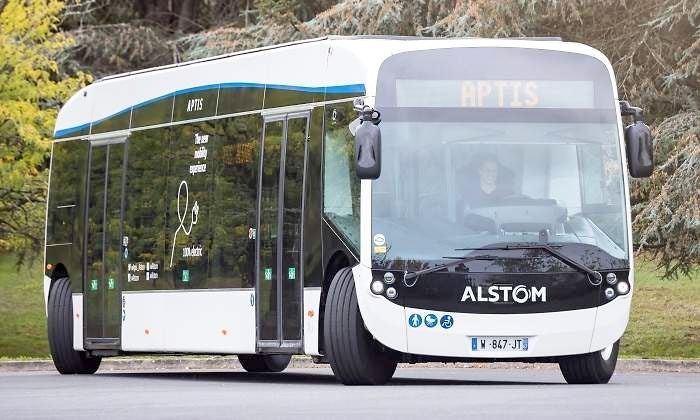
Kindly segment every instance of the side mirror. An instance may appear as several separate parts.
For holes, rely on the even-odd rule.
[[[654,168],[653,153],[653,148],[651,132],[648,126],[642,122],[636,122],[625,127],[625,140],[626,144],[628,165],[631,176],[635,178],[642,178],[651,176]]]
[[[353,102],[353,107],[359,114],[358,118],[351,122],[348,128],[355,138],[355,167],[357,176],[361,179],[375,179],[379,178],[381,171],[381,132],[378,126],[381,121],[381,114],[376,110],[369,106],[365,105],[363,98],[356,98]]]
[[[633,178],[642,178],[651,176],[654,168],[653,151],[653,143],[650,129],[644,122],[643,112],[641,108],[630,106],[628,102],[624,101],[620,101],[621,114],[624,116],[632,116],[634,120],[633,123],[625,127],[624,131],[627,159],[630,173]]]
[[[360,124],[355,133],[355,167],[357,176],[361,179],[376,179],[380,176],[381,170],[381,133],[380,128],[371,121],[365,121]]]

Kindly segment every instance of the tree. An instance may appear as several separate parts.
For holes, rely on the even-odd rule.
[[[698,163],[700,122],[700,2],[691,0],[639,0],[633,3],[614,0],[550,0],[528,1],[480,0],[205,0],[69,0],[61,26],[77,40],[76,46],[59,61],[62,69],[85,68],[99,76],[324,35],[412,35],[430,37],[476,36],[481,37],[560,36],[566,41],[583,42],[600,50],[610,58],[616,73],[620,97],[644,108],[655,135],[657,171],[651,179],[631,181],[635,243],[640,251],[649,250],[670,276],[686,272],[700,261],[700,219],[696,200],[700,192],[700,168]],[[52,4],[57,2],[43,1],[36,4]]]
[[[506,1],[480,0],[345,0],[307,21],[295,21],[291,10],[297,2],[287,0],[269,8],[269,18],[246,27],[226,27],[194,34],[177,41],[184,58],[194,58],[329,34],[349,35],[370,34],[437,36],[515,37],[522,36],[561,36],[564,40],[580,42],[596,47],[609,57],[615,69],[620,97],[644,107],[655,136],[657,171],[651,179],[631,181],[634,237],[639,251],[649,250],[668,276],[689,272],[700,260],[700,125],[700,2],[685,0],[641,0],[631,4],[614,0],[589,1],[585,0]],[[266,6],[272,2],[260,0],[259,5]]]
[[[70,44],[70,39],[57,32],[57,23],[64,5],[59,0],[8,0],[0,14],[0,119],[0,249],[19,251],[21,256],[38,252],[43,240],[44,205],[47,188],[47,172],[51,140],[57,111],[62,102],[89,80],[88,76],[81,73],[70,76],[60,73],[56,59]]]

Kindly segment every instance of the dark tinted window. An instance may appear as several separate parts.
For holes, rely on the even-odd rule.
[[[82,243],[80,236],[76,231],[78,227],[82,208],[80,200],[84,186],[85,166],[87,158],[88,142],[75,140],[71,141],[54,143],[51,168],[51,182],[49,195],[47,227],[47,244],[72,243]]]
[[[213,123],[200,123],[177,126],[172,129],[170,154],[171,158],[171,170],[168,182],[167,233],[166,268],[172,270],[176,288],[205,288],[207,284],[207,261],[211,247],[211,222],[210,217],[213,198],[210,193],[212,174],[210,150],[215,140]]]
[[[169,146],[170,136],[169,129],[162,128],[135,132],[129,138],[127,144],[127,168],[125,196],[124,239],[127,243],[125,254],[126,290],[133,289],[172,288],[172,279],[165,275],[170,255],[168,251],[168,261],[164,261],[166,244],[168,240],[165,225],[168,199],[167,176],[172,159]]]
[[[142,104],[137,105],[133,107],[131,119],[131,128],[167,123],[171,122],[173,107],[174,96],[172,94],[161,98],[157,98]]]
[[[256,227],[256,217],[258,170],[262,121],[261,117],[252,115],[217,121],[215,139],[209,148],[211,155],[209,162],[213,165],[211,191],[214,198],[209,204],[211,223],[211,248],[209,253],[210,271],[209,287],[253,287],[255,280],[255,241],[251,230]]]
[[[377,89],[377,109],[396,107],[442,107],[534,109],[545,108],[614,108],[611,81],[607,69],[601,61],[586,55],[557,51],[516,48],[452,48],[400,53],[389,58],[380,67]]]
[[[326,216],[342,233],[354,248],[359,250],[360,210],[360,182],[355,173],[353,156],[354,152],[354,139],[347,126],[356,116],[351,103],[329,105],[327,108],[325,136],[324,141],[324,212]]]
[[[287,122],[286,151],[284,161],[284,198],[282,239],[283,243],[282,268],[283,330],[283,338],[289,340],[296,340],[301,339],[300,317],[301,291],[301,238],[302,204],[306,137],[307,133],[307,117],[289,118]]]
[[[217,115],[222,115],[248,111],[258,110],[262,109],[265,89],[263,85],[229,84],[223,84],[220,86]]]
[[[278,252],[278,226],[280,161],[284,122],[280,120],[266,123],[263,144],[263,162],[261,178],[259,240],[259,277],[260,281],[258,302],[260,321],[260,339],[277,339],[277,310]]]
[[[173,114],[173,121],[179,121],[214,116],[216,111],[218,91],[218,87],[205,89],[179,94],[175,98]]]

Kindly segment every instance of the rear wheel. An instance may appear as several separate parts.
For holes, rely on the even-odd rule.
[[[582,355],[568,356],[559,361],[561,371],[566,381],[571,384],[599,384],[608,383],[615,370],[619,349],[619,340],[610,346],[599,351]]]
[[[101,357],[90,357],[86,352],[73,350],[73,317],[72,294],[69,278],[62,278],[53,282],[49,294],[47,310],[47,326],[50,351],[56,369],[62,374],[92,374],[100,367]]]
[[[256,354],[252,355],[239,355],[238,358],[241,365],[247,372],[266,372],[270,373],[283,371],[289,364],[291,359],[291,355],[265,355]]]
[[[396,369],[397,363],[389,354],[383,351],[380,346],[365,329],[358,304],[353,276],[351,268],[342,268],[335,276],[329,289],[324,314],[324,330],[325,348],[330,365],[337,379],[347,385],[381,385],[389,381]]]

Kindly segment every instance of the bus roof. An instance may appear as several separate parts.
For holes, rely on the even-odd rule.
[[[289,46],[331,40],[382,40],[405,41],[443,41],[447,38],[422,37],[417,36],[376,35],[329,35],[321,37],[299,40],[251,49],[222,54],[204,58],[177,63],[120,73],[103,77],[96,80],[95,83],[108,80],[149,72],[180,67],[205,62],[224,59],[241,55],[287,47]],[[499,38],[499,40],[508,41],[521,41],[525,40],[536,41],[562,41],[561,37],[511,37],[509,38]],[[453,40],[463,40],[486,39],[478,37],[455,37],[446,39]]]
[[[435,38],[392,36],[327,36],[319,38],[304,40],[221,55],[213,57],[119,74],[102,78],[82,89],[69,99],[58,114],[54,138],[83,137],[87,135],[134,128],[131,116],[133,112],[163,101],[171,101],[174,105],[175,97],[213,89],[236,89],[261,90],[263,101],[244,111],[260,111],[276,105],[265,103],[265,92],[271,89],[307,94],[309,102],[320,102],[329,97],[339,99],[343,97],[374,96],[379,68],[388,57],[401,52],[430,49],[480,47],[529,48],[555,50],[585,54],[601,59],[611,69],[608,61],[600,52],[583,44],[563,42],[558,38],[515,38],[497,39],[475,38]],[[128,122],[127,126],[104,123],[118,119]],[[96,125],[101,125],[102,130],[95,130]]]

